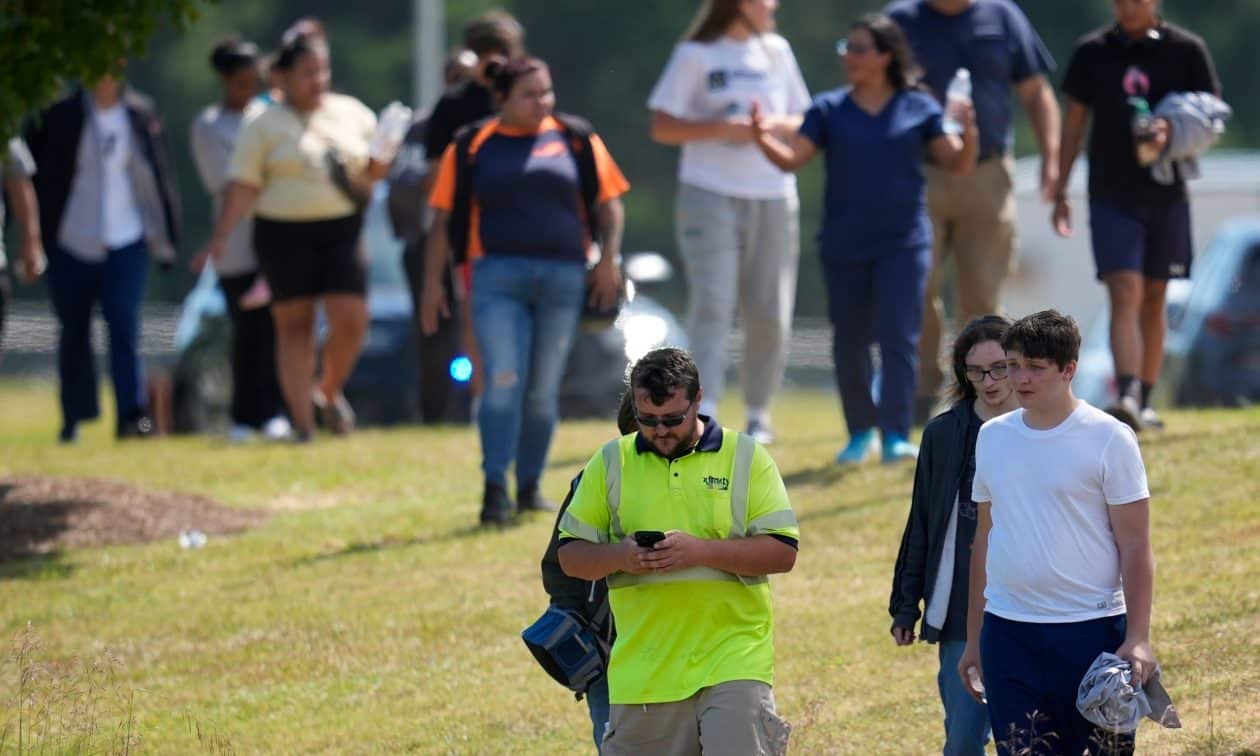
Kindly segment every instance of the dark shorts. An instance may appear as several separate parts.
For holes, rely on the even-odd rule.
[[[1092,245],[1099,279],[1111,272],[1128,271],[1141,273],[1146,279],[1161,280],[1189,277],[1192,259],[1192,240],[1189,202],[1182,201],[1167,205],[1123,210],[1100,200],[1090,200],[1090,222]]]
[[[254,245],[260,267],[270,286],[273,301],[308,298],[337,293],[363,296],[366,292],[366,263],[358,253],[363,215],[357,214],[343,218],[311,221],[277,221],[259,217],[254,220]]]

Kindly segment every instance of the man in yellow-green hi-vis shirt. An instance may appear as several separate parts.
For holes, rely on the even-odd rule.
[[[566,574],[587,580],[608,579],[610,601],[618,633],[609,665],[610,717],[601,750],[603,756],[623,754],[776,754],[786,752],[789,727],[776,713],[772,691],[774,662],[772,609],[767,575],[793,569],[800,532],[777,467],[764,448],[747,435],[728,430],[698,411],[703,392],[695,363],[686,351],[669,348],[653,351],[637,362],[630,374],[640,432],[607,443],[588,463],[566,514],[560,521],[559,561]]]

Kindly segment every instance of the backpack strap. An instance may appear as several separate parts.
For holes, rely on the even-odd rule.
[[[594,131],[589,121],[573,115],[557,112],[554,117],[562,125],[569,148],[577,163],[580,195],[585,215],[585,221],[592,241],[596,243],[600,239],[599,206],[599,177],[592,142]]]
[[[453,142],[455,149],[455,177],[454,200],[448,223],[448,236],[454,265],[460,265],[467,261],[471,236],[472,170],[475,159],[474,142],[484,141],[489,134],[482,135],[497,126],[497,117],[491,116],[460,128],[456,133]]]

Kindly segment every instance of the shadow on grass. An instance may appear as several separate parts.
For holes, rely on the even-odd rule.
[[[1188,444],[1200,444],[1209,439],[1223,439],[1235,436],[1246,439],[1254,438],[1260,434],[1260,425],[1253,425],[1247,424],[1234,427],[1230,427],[1209,431],[1176,431],[1150,432],[1144,433],[1141,437],[1141,447],[1146,448],[1171,447],[1182,446]]]
[[[797,516],[798,522],[807,522],[845,515],[867,510],[871,510],[895,505],[894,501],[888,497],[842,504],[829,508],[804,512]]]
[[[291,567],[303,567],[356,556],[468,540],[480,537],[486,537],[515,528],[526,523],[524,519],[519,519],[507,525],[486,527],[472,526],[429,536],[414,536],[408,537],[388,536],[368,541],[359,541],[334,550],[306,556],[294,560],[290,563]]]
[[[0,559],[0,581],[7,580],[60,580],[69,578],[75,573],[76,567],[63,561],[65,555],[59,551],[50,553],[36,554],[13,558]]]
[[[75,571],[73,567],[62,562],[63,556],[60,550],[50,549],[48,545],[69,529],[71,516],[76,510],[94,507],[95,503],[68,499],[36,502],[11,501],[10,496],[19,487],[13,484],[0,484],[0,579],[42,579],[67,577]]]
[[[576,457],[578,456],[556,459],[549,459],[547,465],[547,470],[572,470],[570,476],[575,475],[583,469],[590,459],[591,455]],[[592,450],[592,454],[597,450]]]
[[[840,465],[833,462],[829,462],[819,466],[794,471],[783,476],[783,482],[788,489],[800,486],[829,486],[841,481],[856,471],[856,467]]]
[[[840,482],[854,473],[864,468],[867,465],[844,465],[833,462],[828,462],[816,467],[793,471],[783,476],[783,480],[786,487],[791,488],[799,486],[816,486],[827,487]],[[891,466],[885,466],[881,468],[890,474],[894,474],[909,481],[913,481],[915,465],[907,463],[898,463]]]

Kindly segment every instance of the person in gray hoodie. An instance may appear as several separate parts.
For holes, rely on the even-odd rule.
[[[898,646],[910,646],[916,639],[914,627],[920,616],[920,603],[924,604],[919,639],[938,644],[939,661],[938,686],[945,712],[945,756],[981,756],[990,734],[988,711],[965,690],[955,668],[966,643],[970,545],[975,534],[977,511],[971,495],[976,443],[983,422],[1017,408],[1019,402],[1007,378],[1007,362],[1001,343],[1010,321],[994,314],[973,320],[958,336],[952,348],[953,406],[926,425],[918,459],[910,511],[896,562],[889,611],[893,619],[891,633]]]

